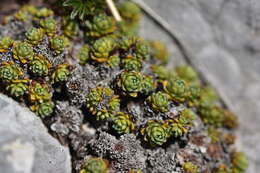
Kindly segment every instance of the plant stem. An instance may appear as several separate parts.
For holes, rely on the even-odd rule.
[[[112,14],[117,22],[123,21],[122,20],[122,19],[113,1],[114,0],[106,0],[106,2],[108,6],[111,11]]]

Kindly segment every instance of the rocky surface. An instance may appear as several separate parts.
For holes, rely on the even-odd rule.
[[[241,124],[238,134],[241,147],[249,157],[250,166],[247,173],[254,173],[260,170],[260,154],[255,154],[260,152],[259,132],[260,128],[259,124],[260,120],[259,111],[260,113],[260,46],[260,19],[259,15],[260,7],[260,1],[256,0],[214,0],[210,1],[206,0],[166,0],[162,1],[152,0],[135,0],[138,2],[144,2],[169,23],[174,34],[179,40],[185,49],[184,52],[176,49],[177,45],[174,45],[173,40],[168,40],[166,34],[162,33],[161,29],[154,26],[147,28],[148,21],[142,21],[146,28],[140,32],[147,37],[156,37],[165,40],[169,45],[169,49],[174,51],[172,58],[174,63],[184,62],[182,54],[186,54],[191,61],[199,71],[203,73],[208,81],[216,88],[229,108],[239,116]],[[151,21],[149,25],[154,25]],[[146,29],[149,28],[149,33]]]
[[[63,173],[67,173],[71,172],[70,157],[68,148],[61,146],[57,140],[50,136],[47,130],[38,117],[27,109],[20,106],[15,102],[11,99],[4,95],[0,94],[0,114],[1,118],[0,125],[0,164],[1,172],[6,173]]]

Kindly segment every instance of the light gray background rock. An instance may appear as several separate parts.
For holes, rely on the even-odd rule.
[[[241,123],[238,133],[239,141],[238,145],[248,155],[250,166],[246,173],[257,173],[260,169],[260,100],[260,0],[160,0],[142,0],[165,20],[169,23],[172,31],[182,44],[185,49],[185,53],[196,67],[217,90],[230,109],[239,116]],[[183,62],[182,52],[174,44],[172,40],[166,39],[167,35],[163,34],[160,28],[156,28],[154,23],[150,21],[142,21],[142,27],[141,34],[149,38],[157,39],[166,41],[171,52],[172,52],[173,64],[176,65]]]
[[[7,173],[70,173],[71,169],[70,156],[68,148],[60,145],[58,141],[51,136],[50,135],[40,119],[27,108],[24,108],[14,101],[6,96],[0,94],[0,115],[1,119],[0,124],[0,168],[1,168],[0,172]]]

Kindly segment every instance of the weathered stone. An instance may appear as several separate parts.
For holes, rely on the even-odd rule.
[[[34,114],[26,108],[19,106],[19,104],[6,96],[0,94],[0,114],[1,118],[0,125],[0,164],[1,172],[6,173],[66,173],[71,173],[70,157],[69,150],[65,147],[60,145],[58,141],[51,136],[39,118]]]
[[[260,128],[259,124],[260,118],[258,115],[260,111],[260,58],[260,36],[259,38],[260,20],[259,14],[260,8],[260,1],[256,0],[210,0],[166,0],[162,1],[152,0],[142,0],[149,6],[159,15],[165,19],[170,25],[175,35],[183,45],[187,54],[198,70],[202,72],[206,78],[218,91],[230,109],[239,116],[241,123],[238,135],[241,147],[249,157],[250,168],[246,172],[254,173],[260,170],[260,155],[256,153],[260,153],[260,138],[259,134]],[[153,30],[151,33],[147,32],[146,35],[154,35]]]

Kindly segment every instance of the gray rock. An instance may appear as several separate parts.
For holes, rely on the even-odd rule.
[[[241,124],[238,134],[240,148],[248,155],[250,166],[246,173],[254,173],[260,171],[260,140],[259,127],[260,119],[259,115],[260,109],[260,42],[260,1],[258,0],[198,0],[166,0],[162,1],[154,0],[135,0],[135,1],[144,2],[166,21],[168,22],[172,31],[182,44],[185,49],[185,53],[195,66],[217,90],[229,108],[239,116]],[[151,32],[146,30],[145,35],[150,35],[159,36],[152,28]],[[182,62],[177,58],[183,58],[180,56],[173,56],[175,62]]]
[[[6,96],[0,94],[0,114],[1,118],[0,125],[0,172],[7,173],[71,173],[70,157],[69,150],[65,147],[60,145],[58,141],[51,136],[50,135],[39,118],[34,114],[27,109],[22,107],[16,102]]]

